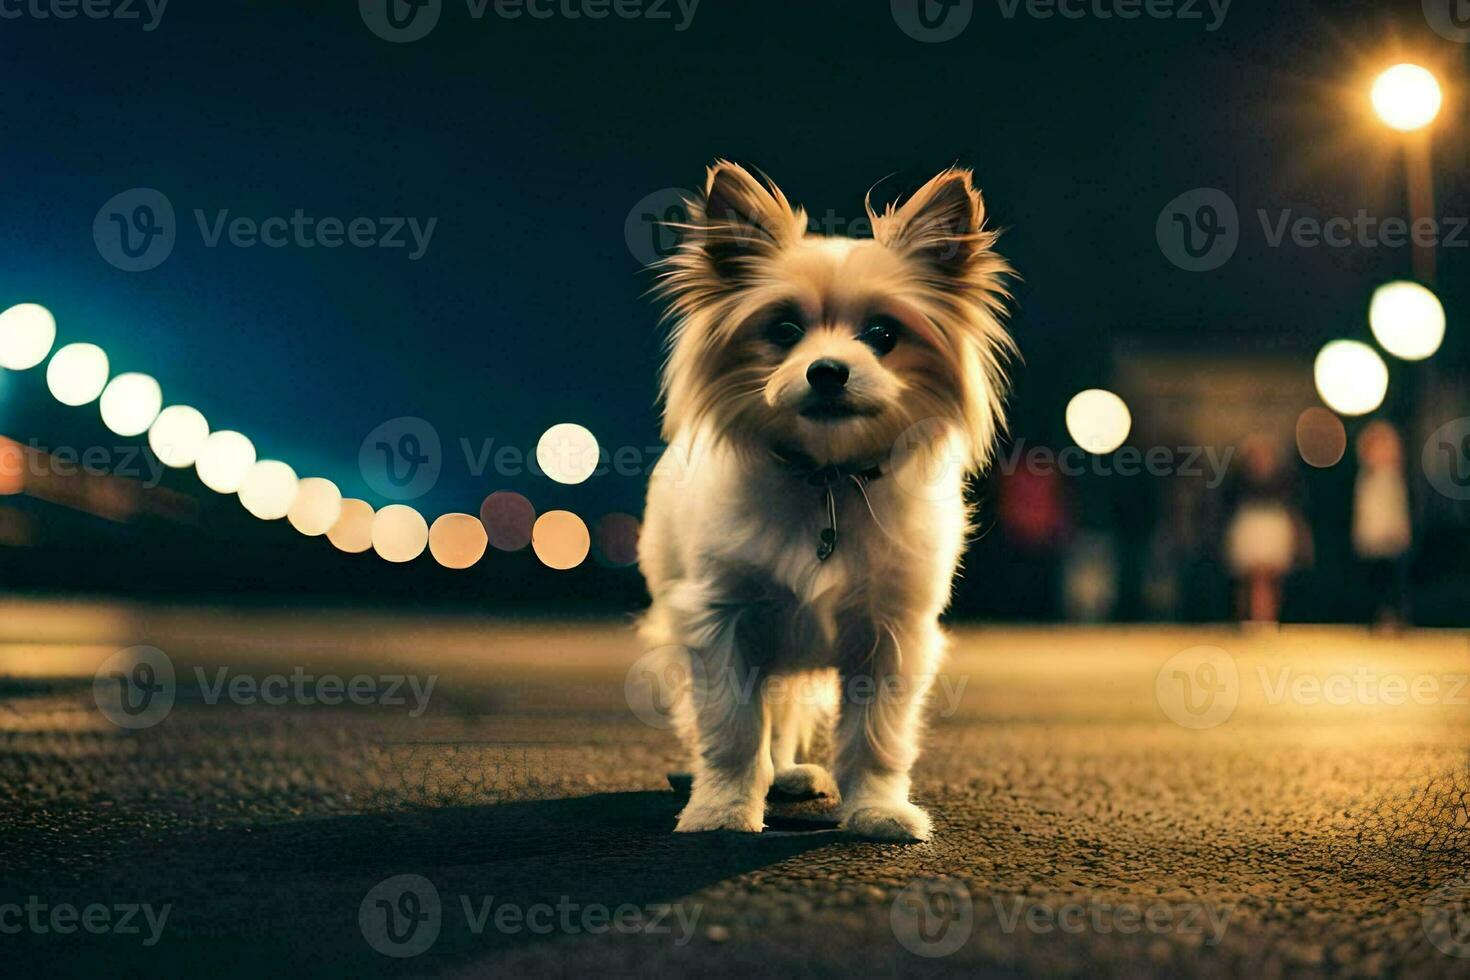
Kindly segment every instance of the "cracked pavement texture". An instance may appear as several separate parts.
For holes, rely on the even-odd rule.
[[[915,796],[935,818],[934,840],[911,846],[862,842],[776,805],[761,836],[671,834],[679,803],[666,774],[688,768],[671,734],[639,719],[624,691],[639,688],[638,643],[624,622],[516,623],[464,616],[335,610],[209,609],[6,599],[0,606],[0,941],[9,964],[58,974],[394,975],[701,974],[1120,976],[1470,975],[1470,637],[1423,631],[1387,638],[1349,629],[959,628],[915,780]],[[427,710],[415,718],[407,705],[338,706],[207,703],[219,667],[236,674],[435,675]],[[136,732],[117,728],[93,700],[92,673],[117,650],[142,642],[165,649],[178,673],[177,699],[162,723]],[[170,905],[161,938],[4,929],[31,896],[44,903]],[[439,898],[438,937],[416,956],[383,956],[362,922],[425,908],[373,889],[403,874],[425,878]]]

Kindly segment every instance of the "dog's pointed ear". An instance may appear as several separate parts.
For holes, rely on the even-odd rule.
[[[737,280],[748,270],[750,259],[770,254],[788,242],[798,228],[798,218],[783,194],[773,183],[759,181],[740,165],[721,160],[709,169],[702,201],[697,202],[692,215],[695,233],[692,244],[703,252],[715,272],[724,280]]]
[[[973,260],[994,245],[994,236],[984,231],[985,210],[981,193],[973,186],[971,170],[951,168],[932,178],[896,210],[891,204],[886,213],[875,221],[876,236],[889,247],[904,251],[943,274],[960,276]]]

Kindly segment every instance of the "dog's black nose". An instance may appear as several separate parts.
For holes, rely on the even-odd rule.
[[[831,396],[840,393],[847,383],[849,376],[849,369],[847,365],[834,359],[825,358],[814,361],[809,367],[806,375],[810,386],[818,395]]]

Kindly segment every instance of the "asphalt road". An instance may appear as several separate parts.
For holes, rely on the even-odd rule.
[[[859,842],[820,822],[812,806],[777,806],[761,836],[672,835],[679,802],[665,775],[686,767],[649,697],[634,638],[620,623],[526,624],[359,612],[224,611],[0,601],[0,950],[10,968],[42,967],[52,975],[290,975],[294,973],[453,975],[874,975],[1279,976],[1288,974],[1470,976],[1470,638],[1430,632],[1389,639],[1352,631],[960,629],[916,779],[917,797],[935,815],[935,839],[910,847]],[[156,699],[123,706],[117,675],[156,688]],[[117,658],[116,651],[146,642],[166,653]],[[144,661],[175,674],[136,673]]]

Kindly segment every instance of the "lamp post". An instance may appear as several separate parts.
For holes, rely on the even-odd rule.
[[[1437,229],[1423,237],[1417,230],[1422,221],[1434,221],[1435,211],[1432,166],[1432,141],[1431,128],[1443,105],[1443,91],[1433,73],[1418,64],[1402,63],[1387,69],[1375,80],[1371,94],[1374,111],[1387,126],[1403,134],[1415,275],[1424,284],[1434,286],[1436,279]]]
[[[1376,292],[1370,315],[1376,338],[1397,356],[1431,354],[1442,338],[1443,309],[1431,291],[1437,284],[1437,261],[1438,237],[1432,164],[1432,126],[1443,108],[1444,94],[1433,72],[1418,64],[1400,63],[1381,73],[1372,85],[1371,100],[1376,114],[1389,127],[1403,135],[1414,276],[1423,290],[1415,293],[1411,284],[1393,284]],[[1431,361],[1422,380],[1409,371],[1401,401],[1405,435],[1411,436],[1410,445],[1419,443],[1439,387]],[[1430,518],[1428,511],[1436,506],[1429,495],[1416,493],[1413,509],[1415,527],[1422,530]],[[1420,222],[1428,222],[1429,234],[1420,234]]]

